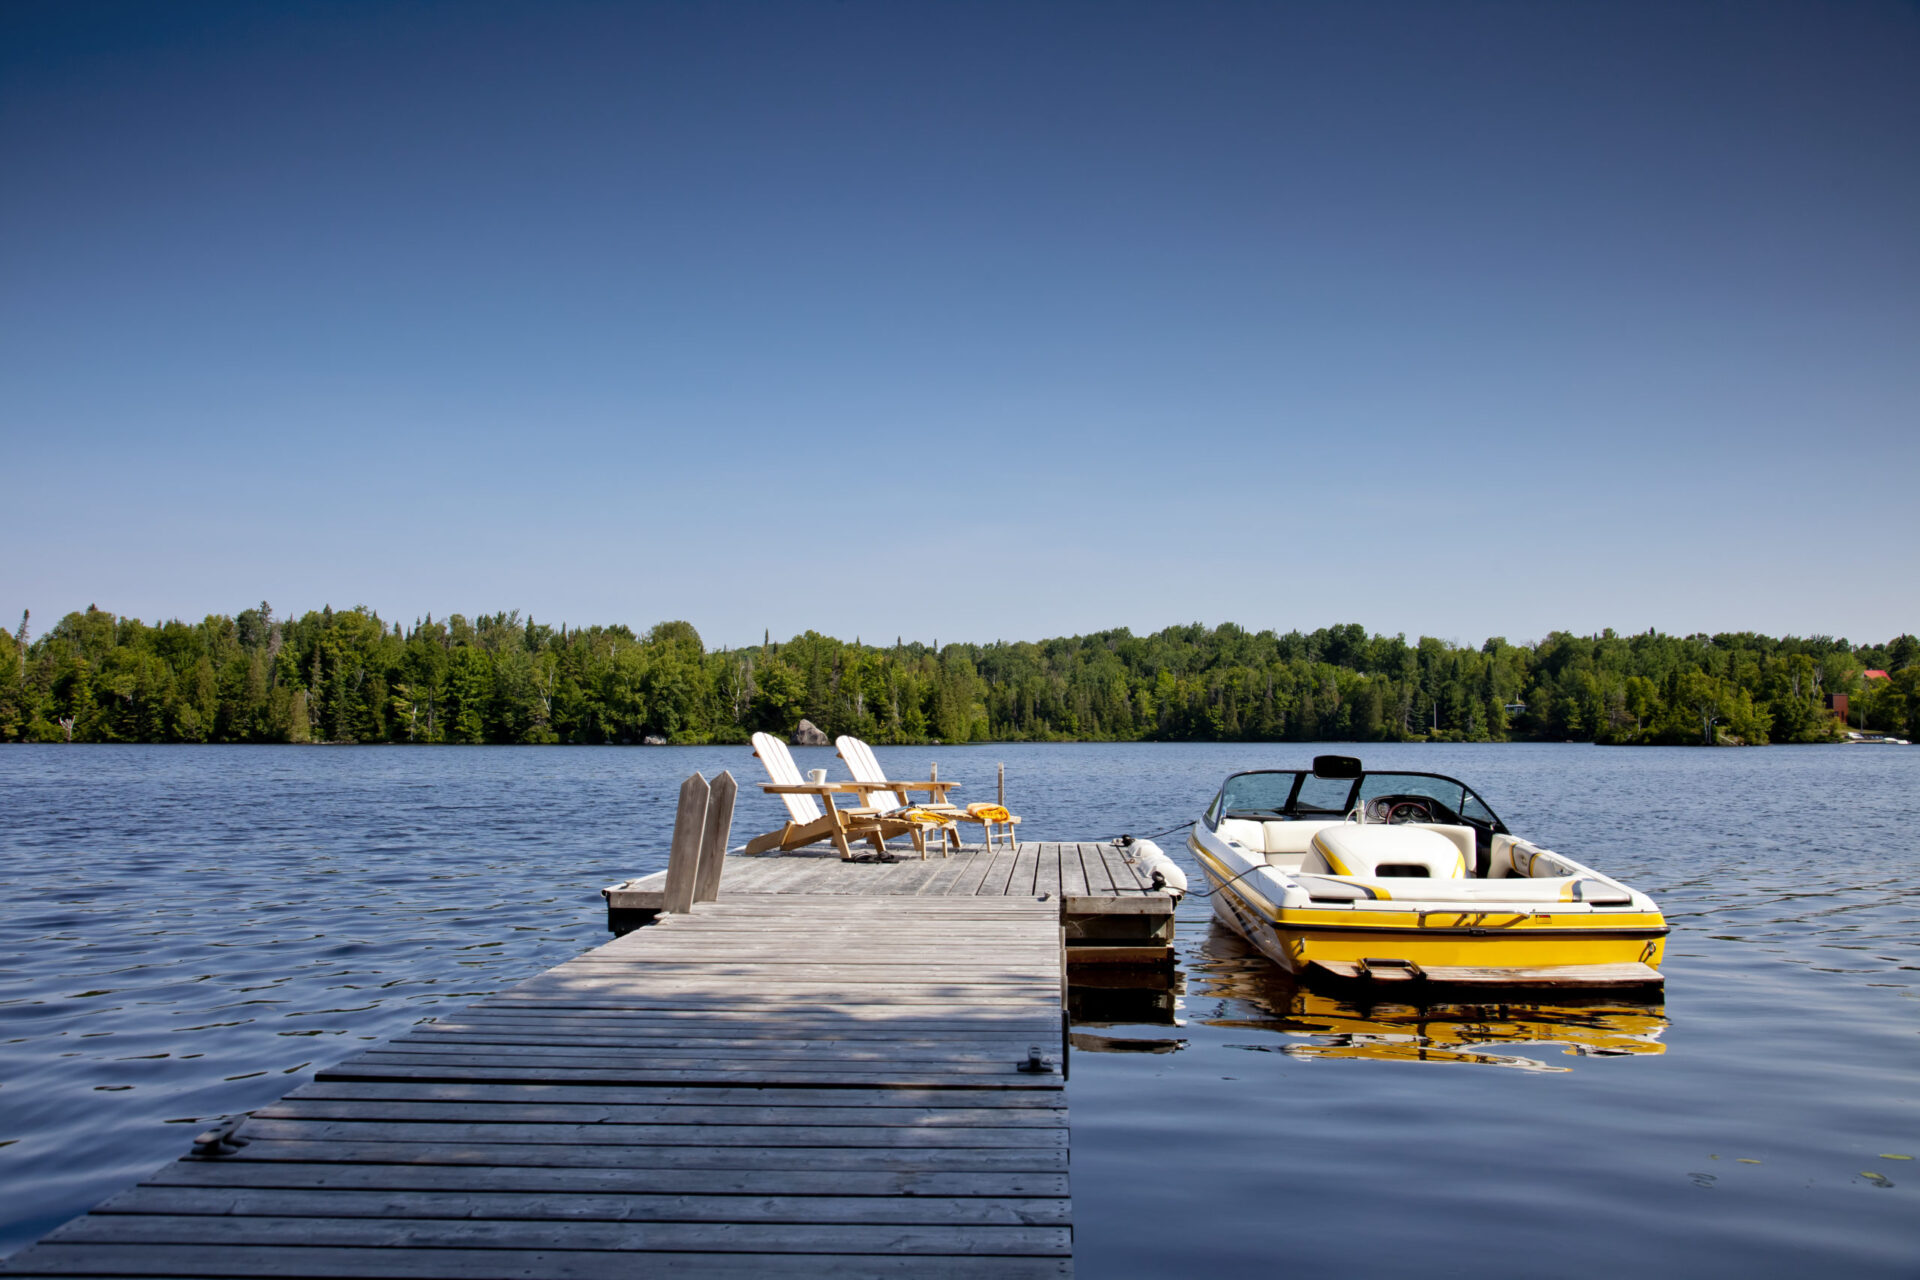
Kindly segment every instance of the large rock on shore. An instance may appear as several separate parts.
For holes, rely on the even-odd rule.
[[[829,737],[808,719],[802,719],[791,736],[791,744],[797,746],[825,746],[830,745]]]

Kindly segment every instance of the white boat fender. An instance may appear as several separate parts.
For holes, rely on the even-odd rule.
[[[1152,840],[1141,840],[1126,834],[1112,841],[1115,846],[1126,852],[1129,861],[1139,867],[1149,878],[1155,889],[1164,889],[1177,898],[1184,896],[1189,885],[1185,871],[1167,855]]]

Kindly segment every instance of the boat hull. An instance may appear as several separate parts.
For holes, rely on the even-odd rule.
[[[1215,916],[1280,966],[1297,975],[1388,982],[1421,981],[1484,986],[1658,986],[1668,929],[1658,912],[1599,913],[1475,904],[1400,911],[1285,909],[1246,884],[1244,876],[1230,875],[1197,844],[1194,850],[1211,886]]]

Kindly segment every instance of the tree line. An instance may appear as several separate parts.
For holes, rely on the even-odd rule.
[[[691,623],[666,621],[641,634],[623,625],[556,628],[512,612],[391,624],[365,607],[279,619],[266,602],[233,615],[150,625],[91,607],[34,636],[25,615],[16,634],[0,633],[0,742],[680,743],[741,743],[757,729],[789,735],[803,717],[830,734],[850,732],[877,743],[999,741],[1414,741],[1580,740],[1615,744],[1821,742],[1848,728],[1920,734],[1920,642],[1910,635],[1862,647],[1828,636],[1563,634],[1520,645],[1495,637],[1477,647],[1369,633],[1357,623],[1286,634],[1193,624],[1138,637],[1125,629],[1033,642],[874,646],[808,632],[785,641],[708,651]],[[1845,726],[1830,706],[1835,693],[1850,698]]]

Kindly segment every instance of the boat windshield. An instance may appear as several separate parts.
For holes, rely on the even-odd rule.
[[[1478,795],[1456,779],[1429,773],[1368,771],[1353,777],[1324,777],[1308,771],[1273,770],[1235,774],[1227,779],[1209,816],[1215,822],[1224,817],[1269,820],[1341,818],[1360,807],[1370,821],[1415,820],[1445,823],[1465,823],[1492,831],[1505,832],[1504,825]]]

